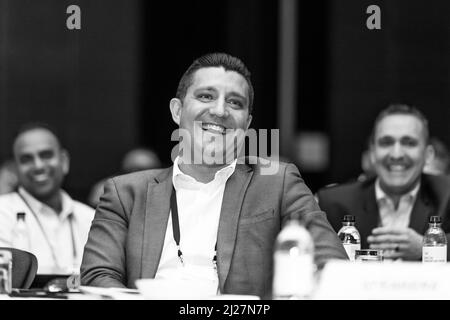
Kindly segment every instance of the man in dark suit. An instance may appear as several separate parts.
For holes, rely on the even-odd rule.
[[[284,222],[293,214],[300,214],[314,239],[316,264],[320,267],[330,258],[346,259],[344,249],[294,165],[277,162],[278,170],[269,174],[259,162],[247,165],[227,156],[236,153],[235,146],[218,143],[225,137],[235,137],[237,131],[246,132],[251,122],[253,94],[249,71],[239,59],[226,54],[215,53],[198,58],[187,70],[180,81],[176,97],[169,102],[173,120],[180,126],[183,142],[171,168],[140,172],[110,179],[105,186],[105,192],[97,209],[85,250],[81,269],[82,283],[86,285],[110,287],[135,287],[135,280],[143,278],[196,280],[196,285],[208,286],[215,292],[265,296],[271,291],[272,278],[272,261],[274,241]],[[191,159],[192,152],[206,157]],[[214,160],[206,155],[214,154]]]
[[[336,232],[342,227],[342,219],[345,214],[356,215],[356,225],[361,235],[361,248],[383,249],[386,258],[394,259],[413,260],[421,260],[423,235],[428,227],[428,220],[431,215],[439,215],[443,220],[443,229],[450,233],[449,216],[450,179],[445,176],[433,176],[422,174],[423,166],[433,158],[433,150],[428,143],[429,137],[428,122],[421,112],[415,108],[405,105],[392,105],[379,114],[376,120],[371,138],[370,153],[376,176],[364,181],[355,182],[321,189],[317,194],[319,205],[326,213],[329,220]]]

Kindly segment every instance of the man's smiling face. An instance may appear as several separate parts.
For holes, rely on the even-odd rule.
[[[394,114],[387,116],[380,121],[375,129],[374,140],[372,144],[372,158],[376,172],[380,180],[380,185],[387,194],[403,194],[413,189],[419,179],[426,161],[432,156],[426,141],[426,137],[423,124],[418,118],[412,115],[402,114]]]
[[[249,127],[251,120],[251,116],[249,113],[249,89],[248,84],[244,77],[235,71],[227,71],[222,67],[208,67],[197,70],[193,75],[192,82],[187,91],[183,101],[176,99],[172,99],[171,104],[172,115],[176,123],[179,124],[180,129],[185,129],[190,135],[194,150],[204,155],[210,155],[217,151],[217,143],[227,137],[227,142],[231,141],[235,131],[239,129],[245,132]],[[223,144],[222,154],[225,155],[227,151],[227,146]]]
[[[64,176],[68,173],[69,167],[69,161],[66,152],[62,150],[57,139],[52,133],[44,129],[38,128],[23,133],[18,136],[14,144],[14,154],[17,166],[20,184],[31,194],[39,200],[44,201],[58,193],[63,182]]]

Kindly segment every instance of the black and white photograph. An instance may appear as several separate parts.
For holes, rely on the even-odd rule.
[[[121,0],[0,0],[0,300],[19,300],[156,300],[167,305],[168,318],[247,318],[268,319],[277,316],[284,304],[295,310],[302,304],[314,301],[450,300],[450,278],[449,249],[450,229],[450,1],[440,0],[323,0],[211,0],[167,1]]]

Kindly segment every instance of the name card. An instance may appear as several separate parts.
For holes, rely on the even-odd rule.
[[[312,299],[325,300],[414,300],[446,300],[450,299],[450,263],[432,265],[419,262],[357,262],[341,261],[335,260],[326,264],[320,276],[318,285]]]

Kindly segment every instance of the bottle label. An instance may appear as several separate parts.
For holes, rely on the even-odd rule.
[[[422,262],[425,263],[446,263],[447,261],[447,246],[445,245],[443,246],[429,246],[423,247],[422,252]]]
[[[314,286],[314,275],[315,267],[312,256],[310,255],[293,256],[285,253],[275,253],[274,266],[274,277],[273,288],[274,298],[290,297],[305,298],[311,294]]]
[[[348,256],[350,260],[351,261],[355,261],[355,256],[356,252],[354,251],[359,250],[361,250],[361,245],[360,243],[356,244],[347,243],[343,243],[344,249],[345,249]]]

